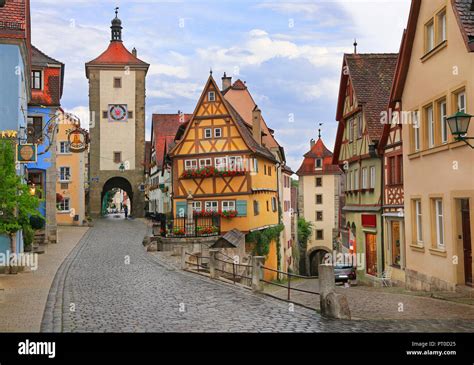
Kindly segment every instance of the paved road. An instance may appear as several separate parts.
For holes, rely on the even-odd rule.
[[[359,332],[374,331],[378,332],[397,331],[409,332],[474,331],[472,322],[424,320],[402,321],[336,321],[323,319],[314,311],[296,306],[292,312],[286,303],[193,274],[179,271],[146,253],[141,243],[147,228],[141,221],[123,220],[111,218],[97,221],[94,228],[90,229],[59,269],[51,288],[42,323],[42,331],[67,332]]]

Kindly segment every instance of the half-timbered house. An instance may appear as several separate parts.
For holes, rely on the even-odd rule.
[[[277,161],[272,153],[262,144],[261,112],[256,106],[252,112],[252,125],[248,125],[230,104],[226,101],[211,74],[206,84],[192,116],[183,131],[178,131],[176,146],[168,153],[172,160],[173,198],[173,211],[175,218],[189,216],[189,206],[195,215],[206,215],[211,214],[220,216],[220,233],[225,233],[235,228],[246,233],[275,226],[279,223],[278,198]],[[267,260],[276,263],[276,243],[272,242]]]
[[[369,281],[373,278],[381,275],[384,271],[382,237],[382,203],[383,199],[382,180],[382,158],[377,152],[383,129],[383,113],[387,110],[393,77],[397,60],[397,54],[354,54],[344,54],[336,119],[339,122],[334,153],[334,164],[339,164],[345,173],[346,185],[346,197],[343,209],[349,234],[349,244],[352,252],[363,255],[365,265],[358,267],[358,278],[365,281]]]

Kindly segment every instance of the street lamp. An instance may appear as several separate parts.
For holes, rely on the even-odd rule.
[[[448,118],[447,117],[447,122],[452,134],[454,137],[455,141],[463,141],[472,148],[474,148],[474,145],[472,145],[467,141],[474,139],[474,137],[466,137],[467,132],[469,127],[470,121],[473,116],[460,111]]]
[[[36,193],[36,188],[35,184],[32,184],[29,189],[29,191],[30,195],[34,196]]]

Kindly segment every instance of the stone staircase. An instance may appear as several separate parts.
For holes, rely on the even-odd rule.
[[[45,253],[46,241],[45,236],[45,232],[43,231],[37,231],[35,234],[34,239],[32,245],[32,252],[37,254],[41,254]]]

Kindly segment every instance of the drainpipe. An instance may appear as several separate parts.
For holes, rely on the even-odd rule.
[[[381,192],[380,199],[382,208],[381,209],[381,215],[380,213],[381,221],[381,243],[382,251],[381,255],[382,259],[382,274],[385,270],[385,254],[384,247],[385,249],[384,240],[384,229],[385,227],[383,215],[384,195],[384,190],[385,168],[385,160],[384,153],[381,153],[381,186]]]

